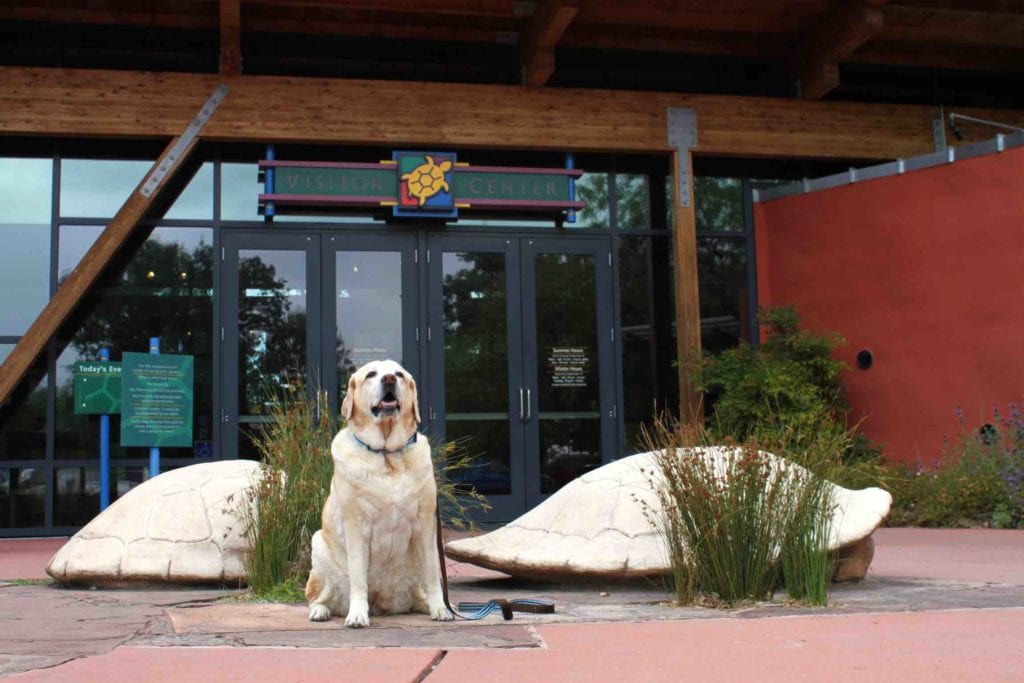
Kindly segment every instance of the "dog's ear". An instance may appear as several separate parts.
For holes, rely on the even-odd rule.
[[[355,375],[353,375],[349,378],[347,390],[342,403],[341,410],[342,417],[347,421],[351,420],[352,414],[353,412],[356,383]]]
[[[420,416],[416,384],[412,377],[407,376],[406,383],[408,398],[404,403],[411,403],[411,409],[403,410],[401,418],[403,426],[411,432],[415,432],[420,421]]]

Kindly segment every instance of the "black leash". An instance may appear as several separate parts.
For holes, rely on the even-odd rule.
[[[491,600],[484,603],[472,602],[459,602],[457,611],[451,604],[449,594],[440,511],[440,499],[436,508],[436,536],[444,603],[447,609],[457,618],[465,620],[479,620],[500,609],[504,620],[512,620],[514,612],[542,614],[553,614],[555,610],[554,604],[548,601],[529,599],[521,599],[509,600],[501,598]],[[461,614],[462,611],[473,612],[467,615]]]

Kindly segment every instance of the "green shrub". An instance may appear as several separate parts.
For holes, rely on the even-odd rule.
[[[842,417],[847,407],[839,376],[846,366],[832,358],[832,351],[845,342],[837,335],[820,335],[798,329],[799,319],[793,307],[762,309],[759,320],[769,329],[765,342],[756,347],[746,343],[715,355],[706,354],[690,367],[690,374],[698,389],[713,397],[713,414],[708,426],[719,437],[730,436],[741,440],[785,433],[795,449],[803,439],[813,441],[821,430],[846,432],[846,425]]]

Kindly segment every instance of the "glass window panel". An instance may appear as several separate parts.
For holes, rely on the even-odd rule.
[[[63,159],[61,165],[60,216],[99,218],[113,217],[122,206],[153,164],[151,160],[69,159]]]
[[[456,444],[459,449],[472,459],[472,464],[468,467],[452,473],[452,480],[457,486],[474,488],[478,492],[485,495],[506,495],[511,493],[511,476],[509,423],[507,417],[503,419],[447,420],[445,440]]]
[[[16,389],[11,401],[0,407],[0,460],[34,460],[46,458],[46,424],[47,380],[44,374],[40,380],[41,374],[37,368]]]
[[[46,470],[41,468],[13,468],[11,469],[0,469],[0,528],[25,528],[42,527],[45,523],[45,506]]]
[[[213,220],[213,180],[214,166],[212,162],[204,162],[165,215],[168,219],[182,219]]]
[[[508,354],[506,256],[504,252],[451,252],[442,254],[442,263],[445,393],[445,436],[448,441],[455,441],[469,454],[475,457],[475,466],[459,474],[459,482],[473,485],[483,494],[509,494],[511,489],[510,437],[508,407]]]
[[[50,226],[51,222],[53,163],[51,159],[29,158],[0,158],[0,243],[5,247],[0,253],[0,290],[4,295],[0,305],[0,335],[22,335],[48,301],[49,293]]]
[[[508,378],[506,261],[504,252],[459,252],[443,254],[444,347],[445,359],[445,403],[447,413],[487,413],[507,417],[507,396]],[[488,384],[481,387],[481,377]]]
[[[99,513],[99,500],[100,484],[99,469],[95,467],[69,467],[55,469],[54,526],[83,526]]]
[[[616,198],[616,221],[618,229],[631,230],[646,230],[651,228],[649,180],[647,175],[615,174]]]
[[[0,365],[4,362],[14,348],[15,344],[0,344]]]
[[[694,181],[696,228],[698,232],[722,231],[745,232],[744,206],[742,182],[737,178],[696,177]]]
[[[264,403],[268,386],[285,387],[294,381],[304,379],[306,364],[307,293],[306,252],[299,250],[239,250],[239,344],[240,410],[242,415],[258,415],[265,412]]]
[[[50,245],[50,224],[16,224],[0,223],[0,244],[4,245],[0,252],[0,290],[3,294],[0,304],[0,335],[21,335],[25,332],[45,305],[49,297]]]
[[[61,458],[89,459],[98,457],[98,416],[74,414],[72,366],[77,361],[98,360],[101,347],[110,349],[112,360],[119,361],[124,351],[146,352],[150,336],[160,336],[162,353],[188,354],[195,356],[194,413],[193,435],[196,442],[212,439],[212,273],[213,265],[212,230],[205,228],[161,228],[156,229],[123,264],[119,278],[93,290],[73,324],[63,331],[63,348],[57,362],[56,451]],[[67,262],[78,258],[70,254],[87,242],[81,238],[88,232],[77,226],[61,226],[61,272],[66,272]],[[112,457],[148,457],[146,448],[121,449],[112,443]],[[193,458],[194,448],[162,448],[162,457]],[[112,435],[119,432],[118,416],[112,416]],[[76,245],[74,249],[64,248],[68,244]]]
[[[52,191],[53,161],[49,159],[0,157],[0,224],[50,224],[52,209]]]
[[[119,467],[112,468],[113,480],[110,491],[110,496],[111,502],[121,497],[146,480],[148,473],[148,467]],[[161,471],[167,471],[166,468]]]
[[[576,189],[577,199],[584,202],[584,208],[576,213],[576,223],[566,223],[567,228],[581,228],[585,227],[596,228],[607,228],[609,224],[609,173],[584,173],[576,182]]]
[[[58,286],[63,282],[82,258],[104,229],[103,226],[70,226],[62,225],[59,230],[58,245]]]
[[[335,310],[338,329],[335,342],[339,398],[345,394],[349,375],[362,365],[372,360],[391,359],[404,364],[402,349],[402,256],[400,252],[336,252]]]
[[[620,280],[621,333],[623,360],[624,414],[627,453],[643,450],[640,435],[641,424],[650,424],[655,412],[666,411],[678,414],[678,371],[673,365],[677,355],[674,335],[673,282],[670,264],[671,242],[666,238],[621,237],[619,252]]]
[[[256,163],[221,163],[221,219],[226,220],[263,220],[258,211],[258,194],[262,191],[263,185],[258,182],[258,167]]]
[[[712,353],[737,345],[747,329],[747,300],[746,239],[700,238],[697,241],[700,306],[703,349]]]
[[[600,386],[597,338],[596,267],[594,255],[544,253],[536,255],[535,266],[538,388],[537,405],[540,426],[541,490],[543,494],[552,493],[568,481],[600,463]]]

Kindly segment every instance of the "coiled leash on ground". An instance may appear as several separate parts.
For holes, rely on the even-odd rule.
[[[554,604],[548,601],[532,599],[519,599],[509,600],[501,598],[493,599],[486,602],[459,602],[457,610],[450,604],[440,510],[440,501],[438,501],[436,512],[436,535],[444,602],[445,605],[456,618],[466,620],[479,620],[500,609],[504,620],[512,620],[514,612],[545,614],[553,614],[555,610]],[[460,614],[464,611],[472,613],[468,614]]]

